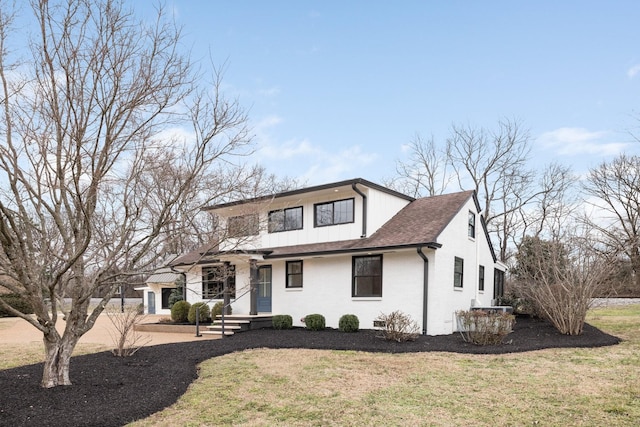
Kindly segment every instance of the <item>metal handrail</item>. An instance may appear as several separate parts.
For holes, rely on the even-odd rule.
[[[222,338],[225,338],[225,312],[227,307],[231,305],[231,301],[227,304],[223,304],[221,314],[221,318]],[[200,305],[196,307],[196,337],[200,337],[202,336],[199,331],[199,315]],[[224,291],[217,294],[213,297],[203,303],[207,304],[214,300],[219,299],[220,295],[224,297]],[[251,285],[248,290],[241,295],[234,298],[233,302],[237,301],[244,296],[252,291]]]

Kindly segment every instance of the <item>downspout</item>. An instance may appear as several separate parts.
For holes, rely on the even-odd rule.
[[[362,225],[362,233],[361,238],[365,238],[367,235],[367,198],[365,194],[357,188],[355,181],[353,184],[352,182],[352,189],[362,197],[363,201]]]
[[[423,316],[422,327],[422,334],[426,336],[427,330],[427,325],[428,303],[428,259],[426,255],[422,251],[422,247],[418,247],[417,250],[418,255],[422,258],[424,262],[423,283],[423,311],[422,318]]]

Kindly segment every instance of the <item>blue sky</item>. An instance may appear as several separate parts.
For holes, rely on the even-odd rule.
[[[530,130],[533,142],[532,167],[540,168],[552,160],[571,165],[578,174],[623,151],[640,154],[640,143],[633,140],[630,131],[640,137],[640,2],[634,1],[349,1],[239,1],[167,0],[166,4],[184,29],[185,43],[192,48],[193,56],[207,62],[210,54],[216,64],[228,63],[224,81],[227,92],[248,108],[258,150],[255,157],[272,173],[297,177],[311,185],[357,177],[379,182],[395,173],[395,161],[406,155],[403,149],[416,133],[444,142],[452,123],[495,128],[501,117],[515,118]],[[150,7],[131,1],[136,10],[146,14]]]

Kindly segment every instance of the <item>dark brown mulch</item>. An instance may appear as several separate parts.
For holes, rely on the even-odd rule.
[[[527,318],[519,318],[513,332],[505,339],[506,343],[498,346],[476,346],[464,342],[459,334],[432,337],[420,336],[416,341],[400,343],[389,342],[376,337],[377,331],[365,330],[355,333],[344,333],[334,330],[315,332],[299,329],[277,331],[268,329],[246,332],[221,340],[211,340],[144,347],[130,358],[117,358],[106,352],[74,357],[71,366],[72,386],[43,389],[39,386],[43,364],[32,365],[0,371],[0,426],[119,426],[135,420],[144,418],[174,403],[197,377],[197,364],[209,358],[249,348],[301,348],[351,350],[394,353],[438,351],[475,354],[497,354],[563,347],[598,347],[618,344],[620,340],[587,324],[581,336],[563,336],[547,323]]]

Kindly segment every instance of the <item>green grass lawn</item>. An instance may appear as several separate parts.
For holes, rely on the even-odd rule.
[[[231,354],[204,362],[201,366],[200,377],[176,404],[131,426],[195,426],[228,425],[264,426],[279,425],[298,426],[355,425],[514,426],[640,426],[640,305],[631,306],[595,309],[590,312],[588,322],[623,339],[621,345],[592,349],[555,349],[504,355],[463,355],[444,353],[429,353],[396,355],[338,351],[260,349]]]

